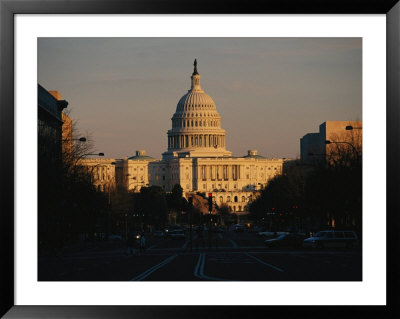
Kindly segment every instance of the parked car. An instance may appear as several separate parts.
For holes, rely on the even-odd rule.
[[[265,245],[268,247],[280,248],[281,247],[290,247],[297,248],[302,247],[303,242],[306,237],[304,234],[298,233],[283,233],[277,236],[277,237],[265,240]]]
[[[133,237],[135,240],[139,240],[141,238],[141,234],[139,232],[135,232],[133,233]]]
[[[117,242],[122,241],[122,237],[118,235],[110,234],[108,236],[108,241],[113,242]],[[103,238],[107,238],[106,237],[105,233]]]
[[[280,235],[284,234],[288,234],[288,232],[277,232],[266,231],[262,232],[258,232],[256,235],[257,237],[264,238],[274,238],[279,236]]]
[[[234,225],[233,230],[236,232],[243,232],[245,231],[245,227],[244,225],[236,224],[238,225]]]
[[[185,235],[183,231],[181,230],[175,230],[169,233],[171,234],[169,235],[171,239],[185,239]]]
[[[355,231],[341,230],[327,230],[325,231],[321,231],[317,233],[310,238],[305,239],[303,242],[303,247],[321,248],[328,247],[345,247],[350,248],[358,244],[358,238]]]
[[[161,231],[154,231],[153,233],[153,237],[163,238],[164,237],[164,233]]]

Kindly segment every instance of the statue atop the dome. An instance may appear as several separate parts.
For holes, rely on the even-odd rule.
[[[198,74],[197,67],[197,59],[195,59],[194,62],[194,70],[193,75]]]

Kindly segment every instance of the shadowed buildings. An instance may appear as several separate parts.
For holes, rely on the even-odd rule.
[[[334,155],[339,152],[361,153],[362,139],[362,121],[326,121],[319,126],[319,133],[309,133],[303,136],[300,140],[300,148],[301,162],[309,164],[316,164],[324,162],[326,160],[332,160]]]

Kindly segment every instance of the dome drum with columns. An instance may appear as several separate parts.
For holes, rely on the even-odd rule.
[[[200,76],[197,70],[197,61],[195,60],[193,73],[191,77],[191,89],[179,101],[177,105],[176,111],[172,117],[172,129],[168,131],[168,151],[163,154],[163,159],[167,160],[176,157],[228,157],[233,154],[226,150],[226,134],[225,130],[221,128],[221,117],[217,111],[215,104],[211,97],[205,93],[200,84]]]

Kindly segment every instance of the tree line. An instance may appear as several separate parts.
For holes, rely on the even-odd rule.
[[[361,234],[362,216],[362,156],[360,139],[353,139],[348,142],[328,145],[327,155],[318,162],[310,164],[297,160],[285,164],[283,174],[272,179],[262,191],[259,197],[249,205],[250,215],[252,219],[267,229],[276,230],[292,230],[315,231],[320,229],[333,227],[340,228],[352,228],[358,230]],[[337,137],[336,140],[344,140],[343,137]]]

